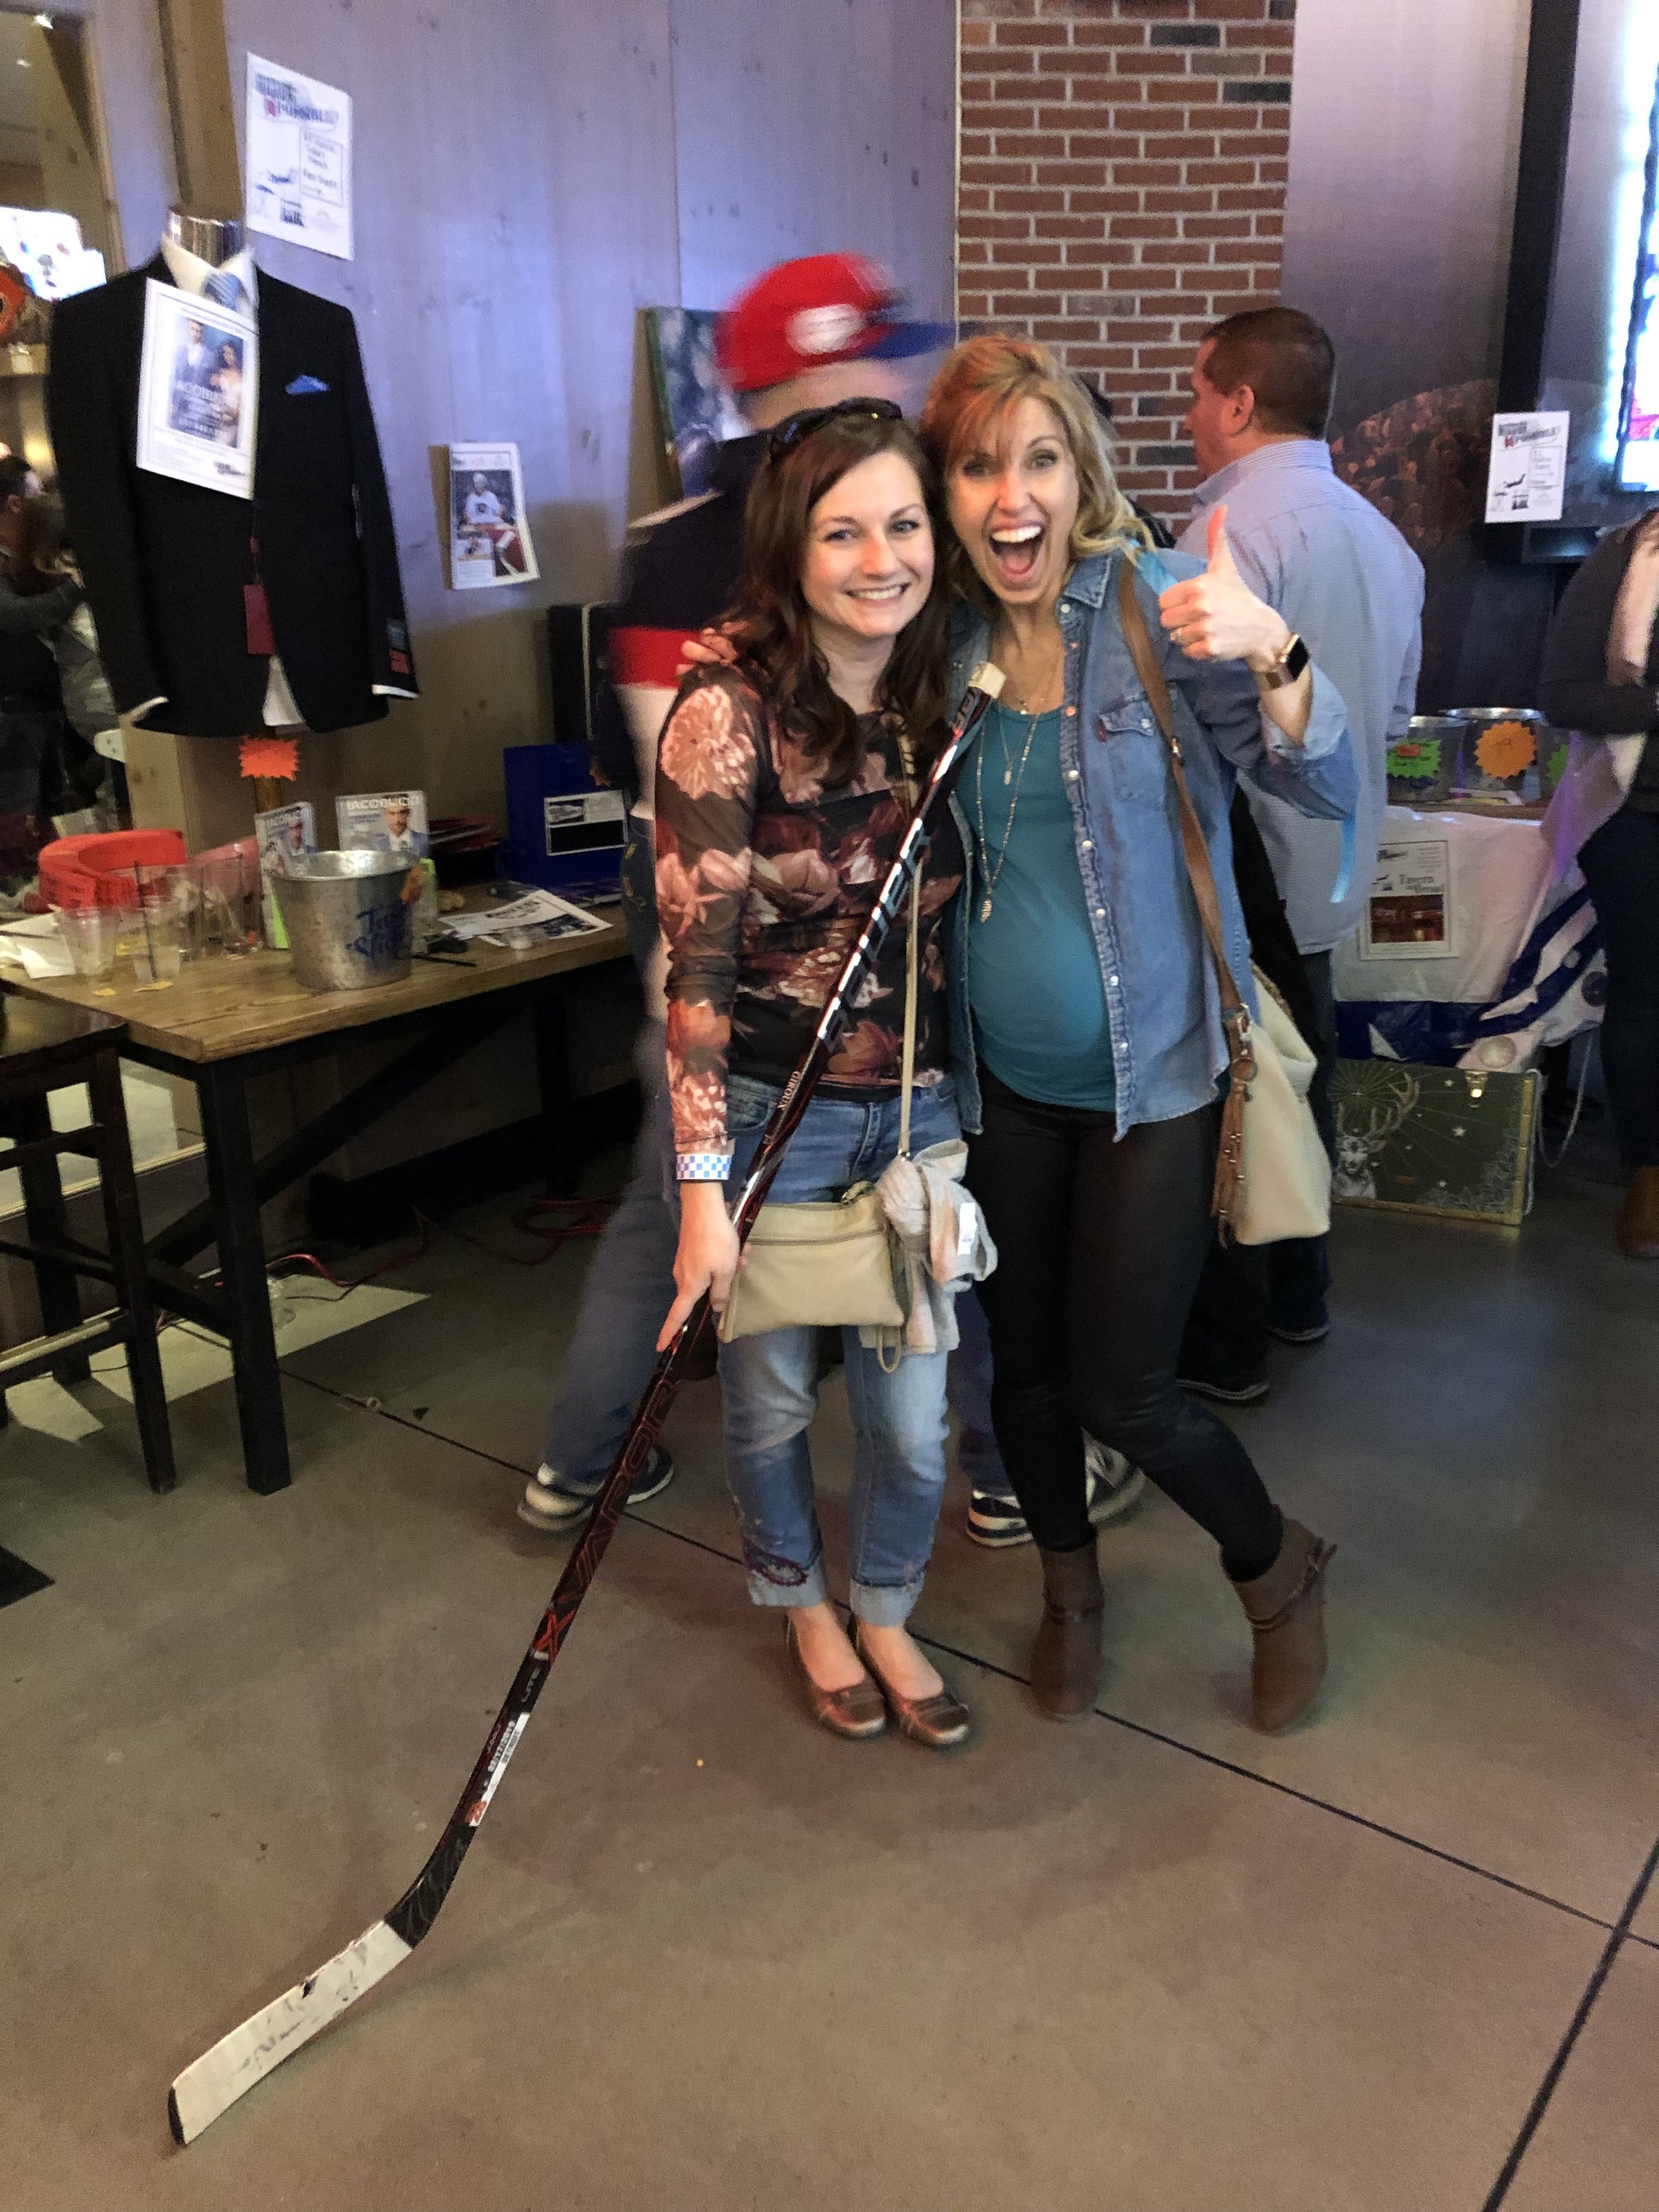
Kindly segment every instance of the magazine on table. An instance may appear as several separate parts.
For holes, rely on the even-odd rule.
[[[429,841],[426,793],[420,789],[342,795],[336,801],[337,844],[340,850],[371,850],[407,854],[412,859],[424,859],[428,853]]]
[[[262,903],[266,944],[286,950],[287,938],[270,886],[270,875],[282,871],[288,858],[316,852],[314,810],[309,802],[301,801],[254,813],[254,825],[262,875]]]

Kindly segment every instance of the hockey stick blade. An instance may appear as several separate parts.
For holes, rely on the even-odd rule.
[[[168,2118],[173,2136],[180,2146],[187,2145],[236,2100],[410,1955],[410,1948],[382,1919],[305,1980],[226,2036],[175,2078],[168,2095]]]
[[[676,1395],[685,1362],[710,1313],[706,1292],[659,1360],[465,1789],[423,1869],[385,1917],[303,1982],[227,2035],[176,2077],[168,2095],[169,2125],[176,2142],[187,2146],[238,2100],[405,1960],[433,1926],[515,1750],[639,1474],[644,1469]],[[733,1212],[740,1241],[747,1237],[787,1144],[827,1064],[834,1039],[897,913],[965,744],[1004,683],[1001,672],[988,661],[975,667],[921,802],[906,826],[873,908],[823,1008],[812,1045],[792,1076],[765,1129]]]

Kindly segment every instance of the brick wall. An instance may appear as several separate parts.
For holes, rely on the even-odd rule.
[[[1120,473],[1126,488],[1173,520],[1184,516],[1194,473],[1178,431],[1195,342],[1222,315],[1276,298],[1280,270],[1295,0],[961,0],[961,166],[957,216],[958,312],[965,325],[1021,331],[1052,343],[1069,365],[1098,380],[1112,399],[1120,437]]]

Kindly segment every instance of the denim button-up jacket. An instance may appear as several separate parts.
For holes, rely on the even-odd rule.
[[[1174,1119],[1212,1102],[1227,1061],[1218,995],[1181,846],[1177,800],[1167,747],[1137,676],[1116,611],[1116,553],[1079,561],[1062,591],[1057,611],[1066,644],[1061,763],[1111,1027],[1118,1135],[1139,1122]],[[1358,784],[1343,700],[1316,668],[1305,745],[1291,746],[1262,713],[1253,678],[1244,663],[1191,661],[1160,628],[1156,592],[1139,574],[1135,587],[1170,691],[1187,776],[1217,878],[1229,966],[1254,1009],[1247,934],[1234,883],[1228,816],[1238,770],[1308,815],[1343,820],[1353,812]],[[951,971],[953,1058],[963,1126],[980,1127],[980,1094],[972,1061],[968,967],[969,919],[983,893],[984,867],[974,807],[974,762],[970,752],[952,802],[969,858],[969,878],[957,902]],[[959,701],[972,668],[988,653],[989,623],[965,610],[952,635],[952,708]],[[1202,562],[1167,553],[1158,560],[1176,580],[1201,573]]]

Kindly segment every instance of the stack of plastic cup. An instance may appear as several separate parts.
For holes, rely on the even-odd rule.
[[[70,953],[77,978],[99,981],[112,975],[120,924],[118,911],[106,906],[88,905],[70,907],[54,906],[52,910],[60,933]]]

